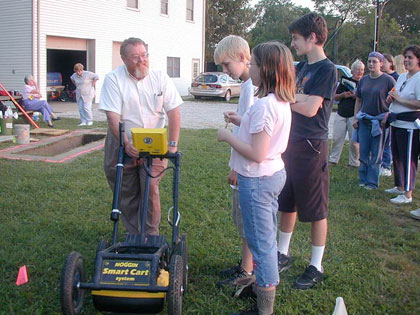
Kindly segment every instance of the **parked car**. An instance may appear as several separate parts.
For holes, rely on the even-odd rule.
[[[204,72],[199,75],[193,80],[191,85],[190,92],[196,99],[203,97],[219,97],[223,98],[228,102],[232,97],[240,95],[241,87],[241,80],[235,80],[225,73],[221,72]]]

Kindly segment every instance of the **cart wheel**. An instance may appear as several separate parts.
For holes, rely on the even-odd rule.
[[[74,251],[67,258],[62,270],[61,279],[61,302],[62,310],[63,314],[67,315],[71,315],[80,314],[83,306],[85,295],[85,290],[81,289],[77,287],[80,282],[86,282],[86,274],[84,264],[84,260],[81,254]]]
[[[182,315],[182,298],[183,290],[182,286],[183,278],[183,266],[182,257],[178,255],[173,255],[169,266],[170,280],[168,294],[168,315]]]
[[[181,256],[183,260],[183,293],[184,295],[187,291],[188,285],[188,268],[189,270],[188,263],[188,248],[186,238],[186,234],[184,233],[181,238],[181,239],[177,245],[177,254]]]

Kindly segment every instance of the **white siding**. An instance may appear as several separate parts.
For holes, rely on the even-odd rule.
[[[126,9],[126,0],[42,0],[41,4],[40,27],[41,34],[40,43],[41,53],[40,57],[41,89],[45,88],[46,76],[46,35],[90,39],[94,39],[96,44],[95,72],[102,78],[97,84],[97,92],[99,96],[104,76],[112,70],[112,49],[114,41],[120,42],[129,37],[138,37],[142,39],[148,44],[150,56],[150,68],[166,70],[166,62],[168,56],[181,58],[181,77],[173,79],[181,95],[186,95],[191,81],[191,75],[192,59],[198,59],[202,62],[203,33],[202,32],[203,0],[195,0],[194,10],[194,22],[186,21],[186,0],[169,0],[169,16],[160,15],[160,1],[139,0],[139,11]]]
[[[32,32],[32,0],[17,0],[13,1],[7,0],[0,0],[0,11],[1,13],[0,24],[0,82],[9,90],[22,90],[24,83],[24,76],[32,73],[33,69],[32,50],[33,41]]]

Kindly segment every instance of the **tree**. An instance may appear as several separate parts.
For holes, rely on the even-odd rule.
[[[333,47],[329,50],[331,50],[332,60],[336,63],[337,57],[337,41],[339,34],[340,30],[346,21],[355,22],[357,16],[360,11],[366,11],[370,3],[370,0],[313,0],[315,7],[321,14],[325,16],[328,22],[329,28],[329,38],[326,43],[326,48],[333,41]]]
[[[388,13],[390,18],[394,18],[400,26],[402,31],[412,34],[418,37],[420,34],[420,25],[419,21],[420,11],[420,1],[416,0],[390,0],[384,11]]]
[[[301,16],[309,12],[309,9],[296,6],[289,0],[260,0],[256,7],[256,9],[259,14],[258,20],[251,32],[251,47],[253,47],[260,43],[272,40],[277,40],[284,43],[289,46],[291,39],[288,29],[289,24]]]
[[[217,43],[226,36],[231,34],[240,36],[247,39],[249,29],[255,22],[256,18],[255,9],[249,5],[249,0],[207,0],[206,25],[206,56],[205,58],[207,62],[213,62],[213,54]]]

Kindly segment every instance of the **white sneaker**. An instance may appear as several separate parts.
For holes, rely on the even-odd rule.
[[[388,177],[392,176],[392,173],[390,169],[385,168],[381,167],[380,170],[380,176],[383,176]]]
[[[78,124],[78,126],[86,126],[86,123],[82,122],[83,123]]]
[[[397,186],[394,187],[389,189],[383,190],[387,193],[391,194],[395,194],[400,195],[404,193],[404,191],[399,190]]]
[[[390,202],[394,204],[407,204],[412,202],[412,197],[408,198],[403,194],[401,194],[394,198],[390,199]]]
[[[415,219],[420,220],[420,208],[412,211],[410,211],[410,213],[411,217]]]
[[[87,125],[88,126],[92,126],[93,124],[93,122],[87,122],[86,126]]]

